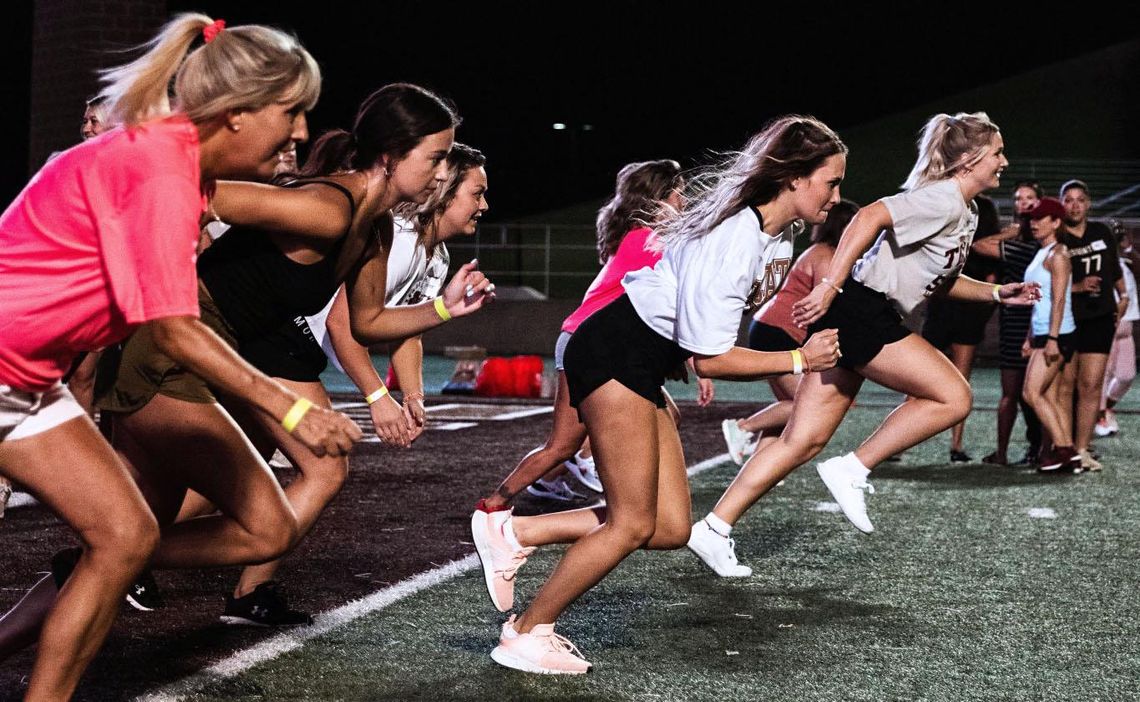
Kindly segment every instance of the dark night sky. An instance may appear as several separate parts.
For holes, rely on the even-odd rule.
[[[792,111],[816,114],[837,129],[1132,38],[1138,30],[1118,16],[1103,15],[1087,2],[1060,18],[1031,14],[1031,4],[979,12],[975,3],[953,7],[954,15],[932,17],[918,2],[879,13],[852,2],[829,12],[823,3],[766,3],[764,10],[742,10],[743,3],[614,1],[606,3],[518,2],[505,3],[381,2],[367,3],[189,2],[170,1],[170,11],[198,9],[235,24],[259,22],[294,30],[322,65],[326,79],[322,100],[310,118],[314,134],[332,126],[347,126],[360,100],[377,86],[398,80],[422,83],[454,101],[465,120],[458,138],[487,152],[495,221],[604,195],[619,165],[632,159],[674,157],[689,164],[705,150],[735,147],[772,115]],[[4,85],[9,105],[21,106],[18,85]],[[9,66],[19,65],[18,47],[8,44]],[[569,130],[553,131],[553,122],[567,123]],[[1078,95],[1081,86],[1064,86],[1069,95]]]

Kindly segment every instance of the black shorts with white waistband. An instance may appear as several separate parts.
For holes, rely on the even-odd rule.
[[[592,392],[611,380],[615,380],[638,395],[652,402],[659,408],[666,408],[666,403],[661,389],[666,377],[680,366],[691,354],[672,341],[660,335],[641,320],[628,296],[624,295],[593,314],[574,331],[565,350],[564,367],[571,406],[577,408]]]
[[[809,328],[809,335],[827,329],[837,329],[841,357],[836,365],[851,370],[855,370],[871,361],[887,345],[904,339],[912,333],[902,324],[901,317],[885,294],[871,289],[849,277],[844,286],[844,292],[835,297],[827,312]]]

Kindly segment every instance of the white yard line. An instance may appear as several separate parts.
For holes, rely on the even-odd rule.
[[[209,683],[232,678],[256,666],[302,647],[305,642],[346,625],[366,615],[383,609],[417,593],[453,579],[478,567],[479,561],[474,553],[466,557],[422,573],[332,610],[318,615],[312,625],[291,629],[234,654],[192,675],[136,698],[136,702],[178,702],[199,691]],[[691,477],[730,461],[730,457],[725,453],[693,465],[686,472]]]

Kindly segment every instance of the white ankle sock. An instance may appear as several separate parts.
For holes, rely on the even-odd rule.
[[[860,461],[854,452],[850,452],[843,457],[851,474],[864,479],[868,476],[871,471]]]
[[[513,529],[513,518],[509,518],[502,524],[502,533],[508,545],[515,550],[522,550],[523,547],[518,540]]]
[[[728,537],[733,527],[713,513],[711,511],[704,519],[711,529],[718,534],[724,537]]]

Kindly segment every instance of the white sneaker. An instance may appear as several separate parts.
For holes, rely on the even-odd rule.
[[[753,573],[750,567],[738,564],[734,549],[734,540],[729,537],[722,536],[711,528],[706,521],[702,519],[693,525],[687,545],[702,561],[721,577],[748,577]]]
[[[566,502],[587,497],[574,491],[565,477],[561,475],[551,480],[540,479],[526,489],[528,493],[540,498]]]
[[[730,456],[737,465],[743,465],[745,454],[753,437],[752,433],[741,430],[736,420],[730,419],[722,421],[722,430]]]
[[[866,511],[864,491],[874,495],[874,488],[866,480],[866,472],[858,466],[853,466],[842,456],[832,458],[817,465],[817,472],[844,513],[854,526],[865,533],[873,532],[874,528],[867,515]]]
[[[601,493],[605,491],[598,475],[595,462],[592,456],[588,457],[582,457],[580,452],[571,459],[564,463],[565,467],[573,474],[576,479],[586,487],[596,492]]]

